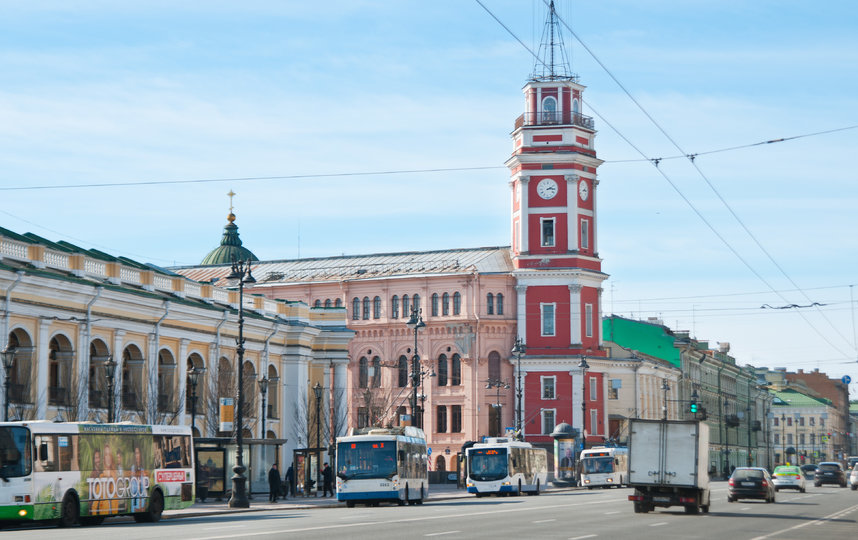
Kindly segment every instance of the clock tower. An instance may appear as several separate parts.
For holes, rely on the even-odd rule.
[[[526,416],[543,411],[542,424],[568,422],[579,429],[584,420],[579,410],[585,378],[597,375],[578,367],[584,358],[607,356],[601,348],[601,286],[607,275],[602,272],[597,243],[597,168],[602,162],[596,155],[594,141],[596,133],[592,117],[582,114],[584,87],[570,70],[553,1],[549,5],[545,28],[533,73],[523,88],[525,111],[514,123],[512,156],[506,162],[511,174],[512,222],[511,247],[517,295],[517,334],[526,344],[526,356],[522,360],[522,371],[526,371],[525,404]],[[525,435],[538,441],[546,432],[546,424],[537,429],[525,421]],[[553,398],[545,402],[547,378],[554,385]],[[591,426],[590,411],[586,420],[588,434],[598,433],[598,426]],[[545,418],[545,410],[555,411],[555,418]],[[593,397],[586,394],[588,404]]]

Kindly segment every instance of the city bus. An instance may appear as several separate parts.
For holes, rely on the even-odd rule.
[[[623,447],[606,447],[600,446],[580,451],[580,485],[591,489],[595,487],[620,487],[628,483],[627,473],[628,465],[628,449]]]
[[[359,502],[371,506],[378,506],[380,502],[395,502],[401,506],[407,504],[421,504],[428,495],[428,455],[424,432],[420,429],[412,426],[386,428],[377,427],[352,429],[347,437],[337,437],[337,487],[337,500],[346,502],[347,507],[352,508]]]
[[[547,454],[545,449],[535,448],[529,443],[501,437],[502,438],[487,438],[486,442],[476,444],[466,449],[467,471],[466,485],[468,493],[474,493],[478,497],[492,493],[505,495],[526,493],[537,496],[546,484],[547,478]]]
[[[125,423],[106,424],[90,423],[59,423],[47,421],[0,422],[0,521],[35,522],[51,520],[64,527],[76,524],[98,525],[107,517],[131,514],[137,522],[155,522],[160,520],[163,510],[189,507],[194,502],[194,468],[190,427],[180,426],[140,425]]]

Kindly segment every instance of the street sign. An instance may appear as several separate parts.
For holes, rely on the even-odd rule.
[[[851,383],[851,377],[848,375],[844,375],[841,379],[842,382],[847,385]]]
[[[427,449],[427,453],[430,457],[432,453],[432,448],[430,447],[428,447]]]

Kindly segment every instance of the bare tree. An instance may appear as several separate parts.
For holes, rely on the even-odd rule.
[[[171,425],[177,422],[181,408],[180,405],[185,399],[185,390],[181,391],[178,395],[165,392],[160,392],[158,381],[157,373],[151,373],[148,382],[146,390],[146,399],[143,405],[142,418],[146,424],[152,424]]]
[[[294,435],[295,433],[297,447],[307,447],[310,439],[309,429],[311,425],[315,426],[315,410],[311,411],[308,405],[307,394],[305,388],[301,388],[295,402],[293,409],[293,417],[292,421]]]
[[[77,421],[94,420],[97,413],[92,406],[93,404],[89,402],[90,394],[88,383],[81,380],[78,372],[74,371],[68,381],[68,386],[64,389],[64,394],[59,396],[57,407],[58,413],[62,420],[67,421]],[[98,393],[93,396],[99,398]]]
[[[369,427],[374,426],[387,427],[398,424],[397,410],[403,404],[402,389],[397,390],[378,387],[369,387],[367,388],[355,388],[353,393],[356,402],[362,404],[358,410],[359,417],[358,424],[366,424],[359,427]]]
[[[41,390],[36,400],[28,403],[28,399],[31,394],[31,384],[29,378],[23,380],[24,381],[14,393],[10,387],[10,396],[8,417],[10,421],[28,421],[37,420],[37,404],[46,398],[46,390]]]
[[[227,371],[218,369],[214,369],[206,373],[206,389],[202,401],[202,410],[201,414],[205,419],[206,433],[211,437],[222,435],[227,436],[219,431],[220,417],[220,398],[225,397],[235,397],[236,393],[235,385],[235,381],[232,370]]]

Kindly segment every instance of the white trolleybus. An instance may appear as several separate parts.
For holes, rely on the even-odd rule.
[[[160,520],[163,510],[188,507],[194,502],[194,472],[190,427],[127,424],[63,423],[34,421],[0,423],[0,521],[33,522],[49,520],[65,527],[76,524],[97,525],[110,516],[131,515],[139,522],[152,522]]]
[[[349,436],[337,437],[337,500],[344,501],[351,509],[357,502],[377,507],[380,502],[394,502],[400,505],[409,504],[421,504],[428,495],[428,457],[425,436],[421,429],[411,426],[383,428],[378,427],[351,429]]]
[[[591,489],[597,487],[607,487],[627,485],[628,453],[627,447],[605,447],[601,446],[583,450],[580,454],[580,484]]]
[[[546,484],[547,478],[547,454],[545,449],[535,448],[529,443],[506,438],[487,438],[486,442],[476,444],[466,450],[468,473],[466,484],[468,492],[480,497],[487,494],[522,494],[537,495]]]

